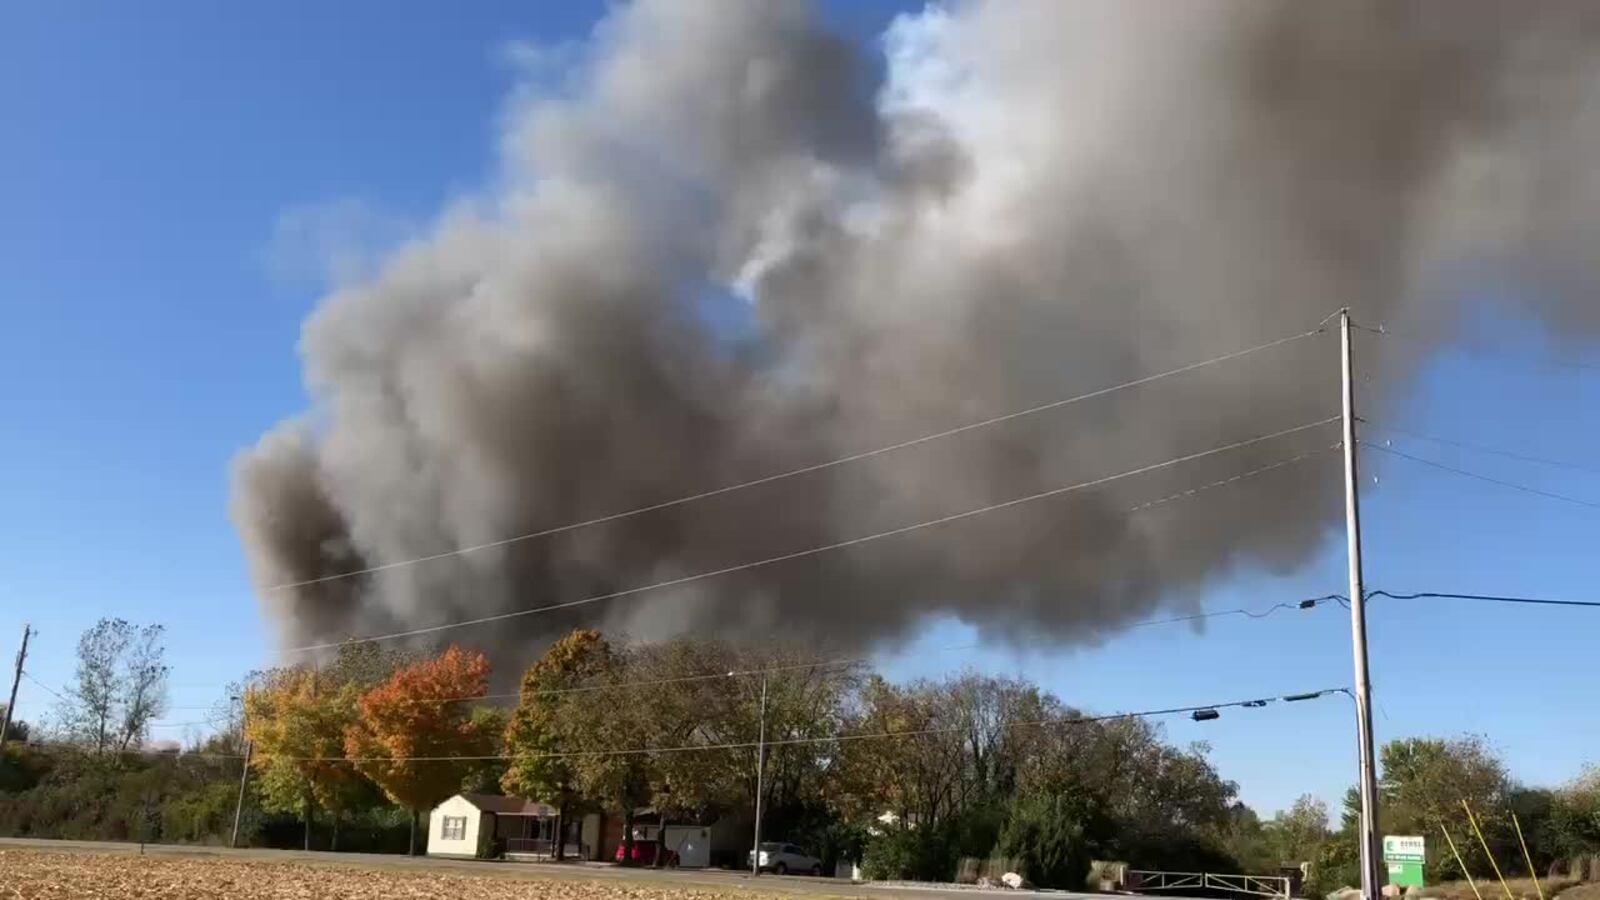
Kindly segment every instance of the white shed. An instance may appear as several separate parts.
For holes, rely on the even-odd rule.
[[[483,810],[467,795],[458,794],[443,802],[430,812],[427,839],[427,855],[432,856],[461,857],[477,857],[480,835],[485,827],[494,828],[491,814]]]

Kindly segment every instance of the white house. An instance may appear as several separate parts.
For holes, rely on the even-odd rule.
[[[458,794],[448,799],[432,810],[429,817],[427,841],[427,852],[429,856],[476,857],[479,852],[479,837],[481,833],[491,833],[495,823],[492,814],[480,808],[473,800],[474,795]]]
[[[449,798],[430,812],[427,851],[429,856],[479,857],[498,849],[508,858],[537,858],[553,856],[559,830],[565,838],[565,855],[570,858],[594,858],[600,838],[600,815],[592,813],[561,824],[557,809],[550,805],[517,797],[472,793],[462,793]]]

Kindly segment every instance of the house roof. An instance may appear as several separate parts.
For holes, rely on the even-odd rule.
[[[558,810],[550,805],[518,797],[473,793],[463,793],[459,795],[481,811],[504,815],[516,815],[550,817],[557,815]]]

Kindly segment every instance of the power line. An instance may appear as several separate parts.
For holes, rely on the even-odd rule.
[[[1338,448],[1340,444],[1336,443],[1327,448],[1306,452],[1284,460],[1270,464],[1226,478],[1209,482],[1187,490],[1176,493],[1129,508],[1127,512],[1132,513],[1142,511],[1182,499],[1186,499],[1207,490],[1228,485],[1309,459],[1322,453]]]
[[[761,745],[756,741],[745,741],[660,747],[618,748],[533,754],[504,754],[392,757],[315,757],[256,754],[259,758],[304,762],[459,762],[519,759],[550,759],[724,750],[755,749]],[[1349,693],[1349,688],[1328,688],[1311,692],[1233,701],[1061,719],[1028,720],[1009,723],[1007,727],[1068,727],[1117,720],[1155,717],[1234,708],[1259,708],[1274,702],[1296,702],[1321,698],[1332,693]],[[927,736],[965,732],[965,726],[889,731],[873,731],[821,736],[764,740],[765,746],[808,745],[863,740]],[[186,753],[185,758],[241,759],[242,754]]]
[[[1376,328],[1356,324],[1352,326],[1361,331],[1380,337],[1393,337],[1401,340],[1423,345],[1435,350],[1445,347],[1467,351],[1475,356],[1519,365],[1524,368],[1536,368],[1546,365],[1600,373],[1600,365],[1569,360],[1544,359],[1537,363],[1527,362],[1507,353],[1487,351],[1480,347],[1469,344],[1449,343],[1438,337],[1430,338],[1395,331],[1382,324]]]
[[[288,648],[285,653],[297,653],[336,648],[344,643],[365,643],[409,637],[575,607],[667,588],[859,545],[1105,484],[1330,424],[1340,417],[1328,418],[1095,479],[1039,492],[1021,497],[859,537],[649,584],[553,604],[457,622],[359,638]]]
[[[63,703],[72,703],[72,699],[36,678],[30,673],[25,670],[21,673],[24,678],[45,691]],[[149,727],[169,727],[215,725],[213,721],[195,721],[171,722],[155,722],[147,723]]]
[[[1363,420],[1363,424],[1374,429],[1442,445],[1500,456],[1516,460],[1541,464],[1594,474],[1600,474],[1600,467],[1567,461],[1553,459],[1462,440],[1436,436],[1387,424],[1376,424]]]
[[[1368,597],[1383,597],[1399,600],[1428,599],[1457,599],[1475,601],[1585,608],[1600,608],[1600,601],[1585,601],[1522,597],[1436,592],[1424,592],[1400,594],[1380,590],[1369,592]]]
[[[22,671],[23,677],[64,703],[69,703],[73,702],[69,698],[37,679],[25,670]]]
[[[1600,509],[1600,503],[1489,476],[1410,454],[1393,448],[1375,444],[1363,444],[1364,447],[1407,459],[1428,466],[1477,480],[1528,493],[1591,508]]]
[[[763,676],[807,669],[822,670],[870,664],[875,660],[869,655],[827,659],[778,666],[703,673],[654,679],[615,681],[561,688],[551,688],[528,692],[492,693],[436,698],[422,698],[406,701],[411,704],[444,703],[520,699],[525,695],[552,696],[688,683],[733,678]],[[1191,622],[1229,616],[1241,616],[1258,620],[1268,618],[1280,611],[1311,609],[1330,601],[1347,603],[1343,595],[1329,594],[1323,596],[1276,604],[1259,610],[1237,608],[1146,620],[1121,626],[1125,630]],[[981,641],[921,649],[918,653],[933,654],[981,649],[984,645]],[[1055,642],[1055,637],[1041,636],[1020,643],[1030,644]],[[211,709],[215,706],[170,706],[171,710]],[[216,724],[203,722],[173,724]]]
[[[470,546],[309,579],[272,585],[266,591],[275,592],[415,565],[562,533],[681,505],[866,459],[1111,394],[1252,354],[1322,333],[1327,320],[1309,331],[1280,338],[1237,351],[1122,383],[962,425],[873,449],[794,469],[641,507]]]

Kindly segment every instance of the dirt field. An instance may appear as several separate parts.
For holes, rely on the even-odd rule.
[[[156,898],[237,898],[241,900],[396,900],[454,898],[569,900],[748,900],[762,896],[752,891],[687,888],[664,884],[637,884],[611,879],[603,881],[509,878],[489,874],[456,874],[315,864],[293,861],[240,860],[215,857],[153,856],[37,850],[0,849],[0,900],[54,900]]]
[[[1592,882],[1569,888],[1561,893],[1562,900],[1600,900],[1600,883]]]
[[[1537,888],[1530,878],[1509,878],[1506,886],[1517,900],[1538,900],[1541,889],[1546,900],[1560,894],[1569,900],[1579,900],[1579,893],[1568,893],[1569,889],[1576,891],[1574,880],[1542,878]],[[1477,896],[1467,881],[1455,881],[1423,888],[1422,895],[1429,900],[1476,900]],[[1503,900],[1505,893],[1499,881],[1491,879],[1478,879],[1477,888],[1485,900]],[[1599,896],[1590,900],[1600,900]]]

